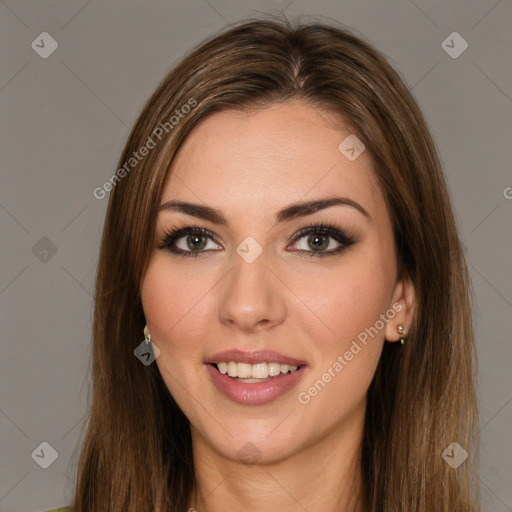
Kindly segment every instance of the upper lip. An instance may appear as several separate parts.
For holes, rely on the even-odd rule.
[[[209,364],[223,362],[232,362],[254,364],[265,362],[276,362],[280,364],[296,365],[297,366],[306,365],[305,361],[287,356],[274,351],[266,350],[262,350],[250,352],[246,352],[236,349],[221,352],[213,355],[205,360],[205,364]]]

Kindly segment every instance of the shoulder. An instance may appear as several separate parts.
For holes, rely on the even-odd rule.
[[[59,507],[61,508],[57,508],[49,510],[43,511],[46,512],[72,512],[70,511],[72,510],[67,507]]]

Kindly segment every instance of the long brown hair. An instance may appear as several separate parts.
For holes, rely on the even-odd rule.
[[[169,166],[182,142],[201,119],[219,110],[260,108],[290,99],[300,99],[317,109],[341,114],[370,154],[391,215],[400,268],[410,276],[415,286],[416,312],[406,345],[386,343],[367,397],[367,410],[361,450],[365,493],[371,512],[473,512],[479,510],[476,473],[478,418],[475,385],[476,363],[469,279],[439,159],[424,117],[403,81],[379,52],[349,30],[313,22],[292,27],[288,22],[263,20],[243,22],[208,40],[188,55],[164,78],[143,109],[132,130],[108,189],[112,188],[103,233],[97,274],[93,333],[92,404],[79,462],[74,511],[185,512],[195,482],[189,422],[171,397],[155,363],[145,367],[133,354],[140,343],[145,322],[139,290],[153,243],[156,213]],[[440,455],[454,441],[469,452],[469,459],[454,470]],[[134,153],[145,145],[150,150],[135,161]]]

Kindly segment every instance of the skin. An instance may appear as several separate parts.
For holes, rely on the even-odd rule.
[[[174,160],[159,204],[178,199],[215,207],[228,218],[228,227],[173,211],[160,211],[157,223],[154,248],[141,285],[143,308],[153,343],[162,351],[156,362],[169,390],[190,421],[198,487],[197,500],[192,496],[189,504],[200,512],[224,510],[269,511],[364,510],[365,498],[362,492],[358,451],[363,431],[366,395],[385,341],[399,341],[398,325],[410,326],[414,309],[414,288],[407,276],[397,280],[397,264],[390,217],[367,151],[351,162],[337,148],[350,132],[339,118],[295,100],[254,112],[225,111],[206,118],[187,138]],[[305,374],[293,389],[272,403],[255,406],[235,403],[222,395],[213,384],[203,361],[217,352],[235,348],[246,351],[270,349],[307,362]],[[340,372],[306,404],[298,402],[298,393],[307,391],[348,349],[361,332],[372,326],[394,304],[401,309],[383,327]],[[331,256],[308,258],[316,249],[308,234],[295,242],[295,233],[313,223],[329,222],[355,236],[356,243]],[[183,258],[159,247],[167,230],[187,224],[209,229],[218,239],[204,238],[203,255]],[[288,204],[336,195],[350,198],[368,211],[368,218],[352,206],[332,206],[307,216],[277,223],[273,215]],[[262,247],[263,253],[249,264],[237,254],[236,247],[249,235]],[[244,465],[237,452],[251,442],[259,460],[254,465]],[[328,236],[324,252],[336,249],[340,243]],[[191,251],[186,235],[176,242],[179,248]]]

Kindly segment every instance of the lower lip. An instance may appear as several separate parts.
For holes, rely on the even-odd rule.
[[[221,374],[212,364],[206,364],[207,368],[217,389],[226,397],[235,402],[248,405],[260,405],[272,402],[285,394],[293,388],[306,370],[304,365],[293,373],[281,374],[264,382],[258,383],[245,383],[239,382],[231,378],[226,374]]]

